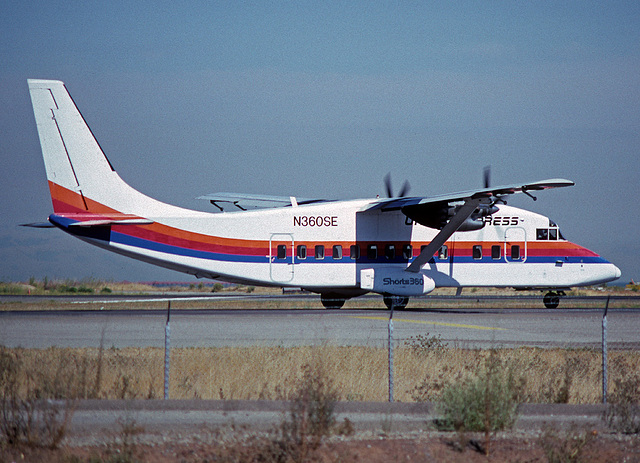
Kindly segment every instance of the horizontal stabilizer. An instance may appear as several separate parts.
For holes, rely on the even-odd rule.
[[[81,214],[54,214],[49,217],[49,220],[59,227],[61,224],[65,227],[100,227],[116,225],[148,225],[155,222],[145,218],[130,214],[111,214],[107,216],[96,214]]]
[[[37,223],[33,223],[19,224],[19,226],[34,228],[54,228],[56,227],[52,224],[48,222],[39,222]]]
[[[88,227],[97,226],[120,225],[145,225],[152,224],[153,221],[146,219],[125,219],[119,220],[107,219],[102,220],[91,220],[76,222],[69,225],[69,226],[74,227]]]

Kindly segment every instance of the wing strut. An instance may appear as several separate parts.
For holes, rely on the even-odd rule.
[[[417,274],[425,264],[432,258],[435,253],[450,237],[475,210],[481,202],[481,198],[469,198],[465,202],[458,211],[436,236],[421,252],[406,270]]]

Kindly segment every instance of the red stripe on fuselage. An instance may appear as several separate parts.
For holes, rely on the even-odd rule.
[[[262,255],[268,247],[268,241],[234,239],[220,237],[187,231],[158,223],[146,225],[112,225],[112,231],[154,242],[195,250],[228,254],[255,255]],[[55,214],[81,221],[105,219],[114,219],[131,218],[138,217],[128,214],[123,214],[98,202],[85,198],[89,211],[85,210],[81,195],[49,181],[49,183]]]

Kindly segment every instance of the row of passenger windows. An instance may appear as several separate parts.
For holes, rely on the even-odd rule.
[[[392,244],[387,244],[382,251],[384,256],[390,260],[396,258],[398,253],[397,247]],[[378,245],[373,244],[368,244],[366,250],[366,257],[370,260],[377,260],[379,253]],[[413,257],[413,247],[409,244],[404,244],[401,249],[401,255],[403,259],[408,260]],[[296,257],[301,260],[306,259],[308,254],[307,245],[298,245],[296,248]],[[325,258],[325,245],[316,245],[314,248],[314,256],[316,260],[321,260]],[[357,245],[351,245],[349,250],[350,258],[356,260],[361,258],[361,248]],[[332,248],[332,258],[338,260],[343,258],[343,249],[342,245],[334,245]],[[287,253],[287,246],[283,244],[277,245],[277,259],[286,259]],[[448,249],[445,244],[440,249],[437,255],[439,259],[448,259]],[[426,247],[422,245],[421,251]]]
[[[368,260],[376,260],[378,257],[378,246],[374,244],[367,245],[366,255]],[[383,256],[390,260],[397,257],[396,245],[390,244],[385,246]],[[510,258],[513,260],[521,260],[521,249],[519,245],[510,245]],[[491,258],[499,261],[502,257],[502,245],[493,245],[491,248]],[[325,245],[316,245],[314,248],[314,256],[316,260],[321,260],[325,258]],[[402,258],[409,261],[413,256],[413,250],[411,245],[407,244],[402,246]],[[298,245],[296,248],[296,258],[303,260],[307,258],[307,245]],[[480,261],[483,257],[483,249],[481,245],[474,245],[472,249],[472,258]],[[360,259],[361,255],[360,245],[350,245],[350,258],[355,260]],[[343,249],[341,245],[334,245],[332,248],[332,258],[338,260],[342,259],[343,255]],[[277,245],[277,258],[282,260],[287,258],[287,246],[283,244]],[[446,260],[448,257],[448,247],[444,244],[436,254],[439,260]],[[426,247],[422,246],[421,251]]]
[[[491,245],[491,258],[494,260],[500,260],[502,257],[502,246],[498,245]],[[520,245],[510,245],[510,256],[512,260],[520,260],[521,258]],[[472,255],[473,259],[478,260],[482,259],[483,255],[483,249],[481,245],[474,245],[472,249]]]

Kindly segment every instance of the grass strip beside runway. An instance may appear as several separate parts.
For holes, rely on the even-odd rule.
[[[291,394],[306,365],[319,365],[337,388],[342,401],[386,401],[388,396],[388,354],[385,348],[321,346],[313,347],[172,348],[171,364],[170,399],[264,399],[268,400],[287,399]],[[54,348],[43,349],[1,348],[2,362],[15,366],[15,378],[22,392],[35,389],[48,390],[55,397],[114,399],[142,398],[159,399],[163,396],[164,351],[159,348],[88,349]],[[523,347],[515,349],[498,349],[494,351],[506,367],[511,368],[518,382],[520,400],[524,402],[588,404],[601,402],[601,356],[598,351],[582,349],[546,349]],[[432,342],[411,342],[395,349],[395,399],[404,402],[435,400],[447,386],[467,379],[478,373],[490,351],[444,347],[437,339]],[[640,371],[640,351],[610,351],[609,356],[609,391],[615,392],[616,379],[627,378],[631,373]]]

